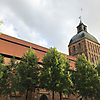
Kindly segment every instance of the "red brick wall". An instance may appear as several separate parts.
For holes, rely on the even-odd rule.
[[[39,62],[43,63],[42,62],[42,59],[46,53],[49,49],[41,46],[39,46],[35,44],[30,43],[19,39],[17,39],[13,37],[3,34],[1,34],[0,37],[0,53],[5,55],[19,57],[19,58],[24,54],[22,53],[26,53],[26,52],[29,48],[27,46],[31,47],[30,46],[34,48],[38,49],[40,50],[35,50],[35,51],[40,59],[39,58]],[[67,55],[67,59],[71,60],[70,61],[70,65],[72,66],[71,69],[75,69],[74,67],[75,59],[77,58]],[[21,95],[21,97],[13,97],[9,100],[25,100],[25,95]],[[35,94],[35,99],[33,100],[39,100],[39,99],[42,94],[39,94],[38,96],[38,91],[36,91]],[[9,64],[10,60],[10,58],[5,57],[4,60],[5,60],[5,64]],[[48,100],[52,100],[52,91],[48,91],[50,92],[50,95],[45,95],[50,99]],[[55,93],[55,100],[59,100],[59,93]],[[77,100],[76,97],[75,97],[71,95],[69,100]],[[29,100],[31,100],[31,94],[29,91]],[[7,99],[3,97],[1,98],[0,99],[1,100],[5,100]],[[39,91],[46,91],[45,89],[43,90],[42,89]],[[34,94],[35,93],[32,93],[32,98]],[[40,51],[42,50],[46,52],[44,52]],[[18,45],[21,44],[23,45]],[[62,54],[65,55],[67,54]],[[24,45],[26,46],[23,46]]]

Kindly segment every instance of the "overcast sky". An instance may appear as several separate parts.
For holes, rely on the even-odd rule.
[[[77,34],[77,30],[76,28],[79,23],[79,16],[82,16],[82,20],[84,24],[88,26],[88,32],[90,33],[97,38],[97,39],[100,43],[100,0],[0,0],[0,20],[2,20],[4,21],[4,25],[1,25],[0,28],[1,29],[0,31],[4,33],[5,34],[31,42],[48,48],[53,47],[55,46],[60,52],[68,54],[68,45],[71,38],[76,34]]]

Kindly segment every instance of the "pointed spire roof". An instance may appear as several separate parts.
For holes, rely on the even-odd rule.
[[[81,16],[79,17],[80,21],[79,25],[83,24],[81,18]]]

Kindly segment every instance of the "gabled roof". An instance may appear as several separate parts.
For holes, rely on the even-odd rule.
[[[28,42],[23,40],[12,37],[4,34],[1,34],[0,37],[0,53],[4,55],[13,56],[18,57],[16,58],[21,58],[23,55],[24,52],[25,54],[27,50],[31,47],[34,49],[37,54],[37,55],[39,59],[40,57],[39,62],[42,63],[42,59],[49,49],[35,44],[33,43]],[[73,63],[70,64],[73,66],[74,66],[74,63],[76,59],[75,57],[71,56],[68,55],[67,58],[68,59],[72,61]],[[67,54],[62,54],[65,55]]]

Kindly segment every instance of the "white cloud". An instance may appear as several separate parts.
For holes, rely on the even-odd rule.
[[[100,11],[100,5],[99,7],[100,1],[98,0],[73,0],[30,0],[26,1],[28,0],[0,0],[0,20],[2,20],[3,18],[5,25],[0,27],[3,29],[1,29],[3,33],[8,34],[15,37],[19,37],[23,39],[46,47],[55,46],[60,51],[68,54],[68,47],[67,47],[72,36],[76,34],[77,32],[76,26],[78,25],[79,21],[79,16],[82,16],[82,19],[88,27],[88,31],[93,35],[100,41],[100,35],[99,31],[100,22],[99,17],[100,19],[99,9]]]
[[[2,33],[12,36],[18,38],[17,32],[15,31],[13,26],[11,25],[7,26],[9,25],[1,25],[1,27],[0,28]]]

